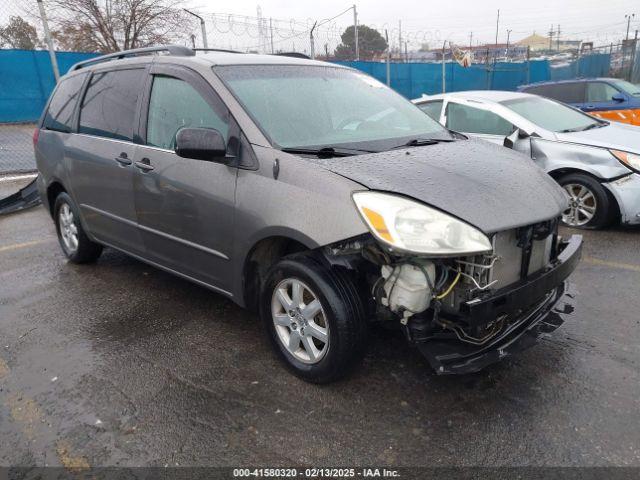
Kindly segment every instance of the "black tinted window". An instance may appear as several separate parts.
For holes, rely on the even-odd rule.
[[[138,95],[141,89],[145,73],[144,69],[134,69],[130,70],[122,70],[99,73],[93,76],[86,92],[81,108],[79,132],[94,135],[124,140],[132,140],[133,132],[133,125]]]
[[[418,107],[434,120],[439,122],[443,101],[433,101],[431,102],[427,102],[419,104],[418,103]]]
[[[85,75],[77,75],[64,80],[58,85],[54,93],[44,118],[43,127],[47,129],[65,132],[71,132],[72,126],[74,109],[85,77]]]
[[[582,82],[578,82],[574,83],[567,83],[544,85],[524,89],[527,93],[536,94],[557,100],[566,103],[583,103],[585,96],[585,84]]]

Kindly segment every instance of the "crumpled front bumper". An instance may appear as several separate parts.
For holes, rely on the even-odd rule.
[[[629,225],[640,224],[640,174],[636,173],[631,174],[604,184],[614,196],[619,206],[621,217],[621,223]]]
[[[565,280],[575,269],[580,259],[582,250],[582,235],[573,235],[563,246],[556,263],[549,268],[528,277],[521,281],[497,291],[489,298],[467,304],[467,315],[496,318],[505,315],[513,319],[498,335],[483,345],[475,345],[455,339],[433,339],[417,342],[416,346],[426,358],[438,374],[463,374],[476,372],[489,365],[535,344],[540,337],[557,329],[574,310],[574,294],[571,285]]]

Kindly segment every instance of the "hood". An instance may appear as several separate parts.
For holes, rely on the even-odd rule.
[[[559,186],[529,158],[506,148],[478,140],[463,140],[454,142],[348,157],[309,160],[333,172],[374,190],[398,193],[412,198],[451,214],[488,233],[509,229],[550,219],[559,216],[566,206],[565,195]]]
[[[618,122],[611,122],[607,126],[579,132],[556,133],[558,140],[586,145],[614,149],[636,153],[640,153],[640,127]]]

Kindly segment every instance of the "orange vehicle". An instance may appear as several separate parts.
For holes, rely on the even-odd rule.
[[[578,108],[587,113],[600,118],[640,126],[640,87],[624,80],[609,78],[596,78],[594,79],[577,79],[549,82],[542,82],[520,87],[519,91],[536,94],[557,100]]]

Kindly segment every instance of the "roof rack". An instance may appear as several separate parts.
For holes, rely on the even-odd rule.
[[[193,48],[195,49],[191,49],[196,52],[200,51],[207,52],[221,52],[226,53],[243,54],[244,52],[233,50],[226,49],[208,48]]]
[[[305,54],[297,52],[282,52],[278,53],[275,53],[271,55],[290,57],[294,58],[307,59],[312,60],[310,59],[312,58]]]
[[[71,67],[70,71],[74,71],[85,67],[91,64],[93,64],[130,57],[155,53],[160,52],[167,52],[171,55],[180,56],[194,56],[195,52],[191,49],[180,45],[167,45],[163,46],[147,47],[142,48],[126,50],[105,55],[76,63]]]

